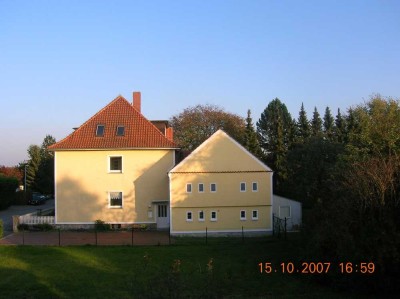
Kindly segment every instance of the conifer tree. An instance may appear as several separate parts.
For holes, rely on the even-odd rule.
[[[304,108],[304,104],[302,103],[297,122],[298,142],[303,142],[311,135],[310,124],[307,118],[307,116],[306,112]]]
[[[245,134],[244,141],[245,148],[257,157],[261,158],[261,149],[257,138],[257,134],[254,128],[251,115],[251,110],[249,109],[247,113],[246,124]]]
[[[334,131],[334,119],[332,115],[329,107],[326,107],[325,114],[324,113],[323,127],[325,136],[329,139],[327,140],[331,140],[333,139]]]
[[[313,136],[317,136],[321,135],[322,131],[322,121],[319,112],[318,112],[316,107],[314,108],[313,117],[311,123],[311,135]]]

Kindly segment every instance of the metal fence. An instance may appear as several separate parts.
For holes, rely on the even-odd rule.
[[[275,236],[279,238],[283,235],[286,240],[287,226],[287,220],[286,216],[284,219],[278,217],[273,214],[273,236]]]

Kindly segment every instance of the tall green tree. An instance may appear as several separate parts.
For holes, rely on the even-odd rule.
[[[257,157],[261,159],[262,157],[261,153],[261,149],[257,138],[257,134],[254,128],[253,122],[252,120],[250,108],[247,113],[246,124],[245,134],[244,139],[244,145],[246,149],[252,153]]]
[[[345,119],[341,114],[340,108],[338,108],[338,111],[335,119],[334,134],[335,137],[334,137],[337,142],[342,143],[345,141],[346,127],[346,123]]]
[[[323,120],[323,131],[327,139],[332,140],[334,135],[334,119],[332,115],[329,107],[326,107],[326,108]]]
[[[322,120],[318,111],[316,107],[314,107],[313,118],[312,116],[311,125],[311,132],[312,136],[317,136],[321,135],[322,131]]]
[[[38,171],[36,181],[36,185],[37,189],[43,193],[48,194],[54,194],[54,155],[52,151],[48,151],[48,147],[56,142],[55,138],[50,135],[46,135],[42,143],[40,150],[41,160]]]
[[[30,145],[27,151],[28,153],[29,158],[26,175],[26,180],[27,188],[30,189],[37,189],[37,176],[41,161],[42,156],[41,155],[41,149],[39,146],[35,145]]]
[[[303,142],[310,137],[311,133],[311,130],[309,121],[307,117],[307,114],[304,108],[304,104],[302,103],[297,122],[298,142]]]
[[[287,174],[286,163],[286,155],[290,146],[293,142],[293,123],[292,118],[285,105],[277,98],[273,99],[265,109],[257,123],[257,132],[261,148],[262,148],[266,164],[270,166],[275,172],[274,179],[274,190],[279,194],[281,184],[286,178]]]

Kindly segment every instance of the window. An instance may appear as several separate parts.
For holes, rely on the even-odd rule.
[[[186,191],[187,193],[191,193],[192,191],[192,185],[193,184],[189,183],[186,185]]]
[[[253,182],[252,185],[252,191],[254,192],[258,192],[258,183],[257,182]]]
[[[213,221],[217,221],[217,212],[215,211],[211,211],[211,219],[209,220]]]
[[[190,211],[186,213],[186,221],[193,221],[192,216],[192,212]]]
[[[258,210],[253,210],[252,213],[252,220],[258,220]]]
[[[109,160],[109,171],[112,172],[122,172],[122,157],[120,156],[111,156]]]
[[[240,213],[240,220],[246,220],[246,211],[245,210],[241,210]]]
[[[104,136],[104,132],[105,126],[103,125],[97,125],[96,132],[96,136],[100,137]]]
[[[279,217],[283,219],[284,218],[290,218],[291,216],[291,211],[290,206],[280,206],[279,209]]]
[[[246,190],[246,183],[245,182],[241,182],[240,185],[240,192],[245,192]]]
[[[109,207],[112,208],[122,208],[122,192],[109,192]]]
[[[124,136],[125,128],[124,126],[117,126],[117,128],[116,135],[119,136]]]
[[[158,207],[158,217],[167,217],[167,205],[165,204],[159,204]]]
[[[216,192],[217,190],[217,188],[216,183],[211,183],[210,186],[210,191],[212,192]]]
[[[199,183],[198,186],[198,192],[200,193],[204,192],[204,184],[203,183]]]
[[[203,211],[199,211],[198,216],[198,220],[200,221],[204,221],[204,212]]]

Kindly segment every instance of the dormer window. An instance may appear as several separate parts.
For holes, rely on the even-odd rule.
[[[97,125],[96,134],[97,137],[101,137],[104,136],[104,132],[105,126],[103,125]]]
[[[123,126],[117,126],[117,128],[116,135],[119,136],[124,136],[125,131],[125,127]]]

